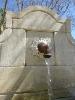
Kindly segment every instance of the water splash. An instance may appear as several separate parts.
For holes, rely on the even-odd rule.
[[[50,64],[49,66],[50,61],[51,60],[46,58],[45,61],[47,67],[48,75],[48,92],[49,100],[53,100],[53,93],[51,83],[51,71],[50,73],[51,69],[50,71]]]

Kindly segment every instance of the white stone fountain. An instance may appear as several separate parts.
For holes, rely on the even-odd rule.
[[[73,39],[70,38],[70,21],[65,19],[66,20],[63,20],[53,11],[45,7],[35,6],[33,7],[29,7],[25,10],[21,12],[16,14],[8,11],[6,14],[6,28],[2,33],[0,36],[0,100],[45,100],[49,100],[57,98],[75,96],[74,92],[75,82],[75,77],[74,79],[75,73],[75,45]],[[41,50],[40,44],[42,44],[42,48],[45,50]],[[50,96],[54,96],[54,98],[52,97]]]

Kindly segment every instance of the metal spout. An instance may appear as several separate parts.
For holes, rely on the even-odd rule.
[[[41,53],[48,54],[49,52],[49,48],[47,44],[43,42],[40,42],[37,47],[38,47],[38,51]]]
[[[46,58],[51,58],[52,55],[50,54],[44,54],[43,57]]]
[[[38,47],[38,51],[41,53],[43,53],[43,57],[45,58],[49,58],[53,55],[51,55],[49,47],[47,43],[41,42],[40,42],[37,47]]]

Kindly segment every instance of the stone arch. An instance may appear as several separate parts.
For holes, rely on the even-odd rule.
[[[33,12],[40,11],[49,15],[54,19],[57,21],[55,22],[62,23],[62,21],[58,15],[59,14],[57,14],[53,11],[50,9],[46,7],[36,6],[30,6],[23,11],[19,13],[19,16],[16,16],[18,17],[16,18],[21,19],[26,15]],[[12,17],[15,18],[17,17],[15,16]],[[60,20],[59,21],[59,19],[60,19]]]
[[[45,7],[37,6],[31,6],[29,7],[23,11],[19,13],[18,14],[13,16],[12,18],[14,19],[12,19],[14,23],[15,20],[19,23],[17,24],[21,23],[17,21],[20,21],[21,20],[23,25],[24,22],[25,24],[25,26],[24,27],[22,26],[21,28],[26,28],[24,29],[28,28],[29,30],[29,27],[31,23],[31,22],[25,20],[28,20],[30,19],[33,20],[36,19],[35,23],[37,23],[37,19],[39,23],[41,23],[40,20],[41,18],[44,22],[45,21],[44,23],[43,25],[42,23],[41,27],[42,25],[43,27],[45,23],[47,25],[48,24],[49,24],[46,29],[46,30],[50,29],[49,30],[51,29],[55,31],[59,31],[60,27],[63,25],[65,20],[63,20],[53,11],[52,10]],[[53,22],[52,22],[51,26],[50,23],[51,21],[55,21]],[[40,18],[36,16],[36,15],[40,16]],[[57,25],[58,25],[57,29],[55,29]],[[43,18],[44,16],[45,18],[45,19],[44,21]],[[28,25],[27,27],[28,23],[30,23],[29,26]],[[35,25],[36,24],[32,25],[31,26],[31,27]],[[35,18],[33,19],[33,15]],[[32,17],[30,17],[28,16],[31,16]],[[29,19],[28,19],[28,17],[29,17]],[[22,20],[23,18],[23,22]],[[15,25],[14,27],[16,27]],[[27,19],[26,17],[27,16]],[[37,26],[36,27],[37,29]]]
[[[14,19],[18,19],[18,20],[24,18],[24,16],[27,16],[29,14],[37,12],[38,13],[38,12],[41,12],[41,13],[47,14],[47,16],[50,16],[53,19],[55,20],[55,23],[54,24],[55,24],[54,28],[53,27],[51,27],[52,28],[52,30],[50,28],[49,31],[52,31],[52,32],[55,31],[58,32],[62,26],[64,25],[64,28],[66,28],[66,29],[64,29],[64,32],[68,34],[66,34],[67,38],[72,45],[75,46],[75,40],[72,38],[72,36],[71,36],[71,24],[70,24],[70,20],[69,19],[64,19],[64,20],[58,16],[58,14],[55,13],[55,11],[52,11],[52,10],[46,7],[41,7],[41,6],[30,6],[23,11],[21,12],[16,15],[15,15],[12,17],[14,21]],[[47,30],[46,29],[42,31],[47,31],[48,29]],[[57,27],[57,29],[55,29]],[[29,28],[31,30],[31,29]],[[57,26],[58,26],[58,27]],[[55,30],[54,29],[55,29]]]

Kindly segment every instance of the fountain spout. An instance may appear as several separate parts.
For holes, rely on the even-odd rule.
[[[43,57],[45,58],[49,58],[53,55],[49,54],[44,54]]]
[[[48,44],[44,42],[42,42],[38,43],[38,44],[37,48],[38,46],[38,51],[41,53],[43,53],[43,57],[46,58],[50,58],[52,56],[50,52],[50,50]]]

